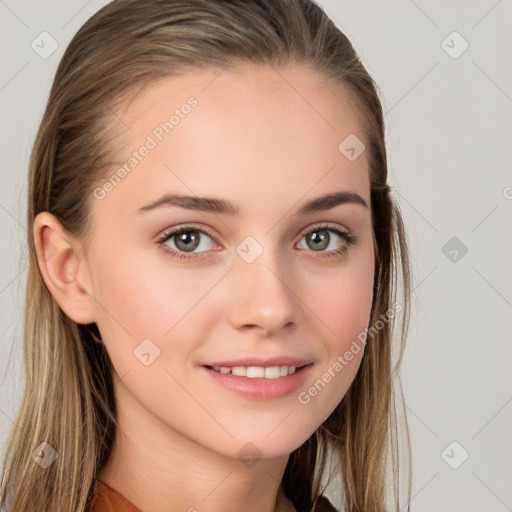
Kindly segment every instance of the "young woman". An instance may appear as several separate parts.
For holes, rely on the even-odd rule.
[[[309,511],[314,510],[389,511],[387,486],[388,440],[393,451],[392,474],[398,484],[393,382],[403,353],[408,318],[409,272],[406,237],[399,209],[388,185],[382,109],[374,83],[348,40],[312,0],[119,0],[106,5],[80,28],[60,62],[30,160],[28,203],[30,265],[26,296],[25,328],[26,388],[6,454],[0,504],[12,512],[41,511]],[[338,503],[322,494],[331,476],[341,476]],[[398,317],[402,317],[398,362],[392,363],[392,337]]]

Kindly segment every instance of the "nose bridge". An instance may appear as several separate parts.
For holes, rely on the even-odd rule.
[[[232,278],[233,288],[232,293],[233,299],[231,313],[231,320],[236,327],[247,325],[260,327],[268,333],[278,330],[291,322],[296,322],[298,313],[296,296],[291,281],[291,272],[278,248],[265,247],[250,236],[237,247]]]

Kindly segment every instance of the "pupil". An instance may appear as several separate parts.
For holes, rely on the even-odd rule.
[[[315,244],[320,243],[320,246],[317,245],[317,248],[323,249],[328,246],[329,239],[329,235],[327,234],[325,230],[318,230],[320,231],[316,231],[311,234],[311,239]]]
[[[196,248],[198,244],[198,236],[191,231],[187,231],[180,234],[177,239],[176,244],[179,248],[187,251],[192,250]],[[181,247],[181,243],[183,246]]]

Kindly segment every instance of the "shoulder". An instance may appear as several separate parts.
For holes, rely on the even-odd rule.
[[[89,512],[142,512],[134,505],[121,494],[117,491],[104,483],[100,481],[96,481],[92,498],[89,510]]]

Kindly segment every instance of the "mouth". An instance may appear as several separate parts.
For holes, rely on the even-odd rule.
[[[245,398],[259,400],[270,400],[285,397],[297,391],[306,381],[310,373],[313,363],[309,363],[299,366],[285,365],[263,366],[230,366],[204,365],[200,367],[212,385],[223,388]]]
[[[286,377],[293,374],[308,365],[296,366],[288,365],[262,366],[235,366],[231,367],[225,366],[217,366],[205,365],[206,368],[225,375],[232,375],[241,377],[245,377],[253,379],[277,379],[282,377]]]

